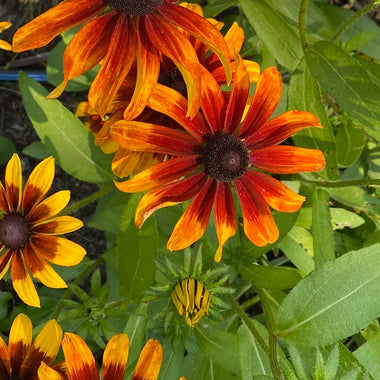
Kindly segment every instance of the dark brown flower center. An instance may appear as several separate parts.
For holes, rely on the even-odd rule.
[[[163,0],[110,0],[110,4],[118,11],[126,14],[133,17],[136,16],[143,16],[154,12],[163,2]]]
[[[23,216],[17,213],[13,213],[4,216],[2,220],[0,220],[0,242],[10,249],[15,250],[19,249],[23,247],[28,243],[30,235],[30,231],[27,223]]]
[[[247,168],[249,163],[249,154],[246,146],[238,137],[231,135],[218,135],[208,142],[204,148],[203,155],[203,161],[206,173],[212,177],[220,181],[227,182],[235,179],[243,175]]]

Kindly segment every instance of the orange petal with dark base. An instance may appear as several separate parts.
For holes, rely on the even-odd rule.
[[[132,22],[128,16],[120,13],[118,19],[115,25],[106,56],[102,62],[101,67],[90,88],[88,97],[91,108],[103,117],[107,112],[118,90],[122,84],[132,65],[135,61],[136,47],[136,32]]]
[[[173,155],[194,155],[197,144],[195,140],[184,132],[163,126],[135,121],[118,121],[112,126],[111,131],[112,136],[117,143],[123,148],[136,151],[145,151]]]
[[[13,251],[9,249],[8,249],[4,251],[0,257],[0,280],[2,279],[7,272],[11,263],[12,259]]]
[[[237,222],[235,209],[232,192],[229,184],[225,182],[218,182],[217,187],[216,194],[214,202],[214,210],[215,226],[219,242],[219,246],[215,254],[214,260],[219,263],[221,259],[223,246],[230,237],[235,235],[237,227]]]
[[[0,182],[0,209],[3,213],[7,214],[10,212],[8,204],[6,192],[3,185],[1,181]]]
[[[148,35],[151,41],[156,47],[160,51],[169,58],[177,67],[181,73],[186,84],[187,90],[188,105],[187,116],[194,118],[198,111],[200,106],[201,76],[201,67],[194,49],[189,40],[182,34],[171,24],[164,19],[166,18],[154,13],[145,16],[145,24]]]
[[[148,100],[149,107],[156,111],[164,114],[175,120],[179,124],[198,142],[202,142],[202,136],[210,132],[209,128],[203,118],[201,113],[197,113],[193,119],[186,117],[186,115],[188,104],[187,99],[175,90],[160,84],[157,84],[151,96]]]
[[[248,181],[246,181],[244,176],[234,181],[237,192],[240,202],[243,214],[244,231],[249,240],[254,244],[259,247],[267,245],[269,243],[273,243],[279,238],[279,232],[269,208],[261,194],[251,187]]]
[[[68,216],[59,216],[51,220],[42,222],[34,225],[32,229],[33,232],[36,233],[51,235],[58,235],[67,233],[72,232],[82,227],[83,223],[78,219],[74,217]]]
[[[293,174],[303,172],[313,172],[321,170],[325,167],[325,160],[321,151],[314,149],[307,149],[291,146],[274,146],[271,147],[255,150],[250,153],[250,160],[251,164],[271,173],[282,174]]]
[[[261,74],[256,86],[255,93],[250,107],[246,115],[242,125],[239,137],[243,138],[250,135],[260,128],[267,121],[274,111],[277,106],[280,99],[282,88],[282,80],[281,75],[275,67],[269,67]]]
[[[106,54],[112,34],[114,25],[115,25],[119,14],[115,12],[111,12],[107,14],[90,21],[81,28],[70,41],[65,50],[63,57],[64,81],[46,97],[50,99],[60,96],[66,86],[68,81],[88,71],[102,60]]]
[[[21,204],[22,186],[22,175],[21,162],[17,154],[13,154],[6,167],[5,176],[5,182],[7,197],[7,201],[10,212],[19,210]]]
[[[27,268],[24,257],[20,251],[15,252],[12,260],[11,270],[12,284],[14,289],[22,301],[28,305],[36,307],[40,307],[40,301],[36,290]]]
[[[139,229],[145,221],[152,213],[161,208],[177,204],[192,198],[202,189],[206,182],[207,176],[204,172],[200,172],[187,178],[168,185],[157,188],[144,195],[139,204],[136,210],[135,219],[135,224]]]
[[[0,335],[0,379],[10,379],[11,371],[11,364],[7,346],[5,342]]]
[[[143,348],[139,357],[137,365],[133,374],[130,380],[157,380],[160,370],[162,362],[163,356],[163,351],[160,342],[156,340],[150,339]]]
[[[106,347],[103,355],[102,376],[102,380],[121,380],[123,379],[126,366],[128,358],[129,346],[129,337],[125,334],[119,334],[112,337],[108,343]]]
[[[161,185],[180,178],[196,169],[199,165],[198,160],[198,156],[186,156],[188,157],[183,157],[171,159],[162,163],[158,164],[139,173],[127,181],[121,182],[115,182],[115,186],[120,190],[126,192],[138,192],[152,189]]]
[[[278,211],[285,212],[295,212],[300,208],[305,200],[305,197],[296,193],[291,190],[281,182],[263,173],[257,171],[249,170],[244,174],[245,180],[252,188],[261,193],[265,200],[269,205],[269,206]]]
[[[189,246],[202,237],[207,227],[214,201],[216,190],[216,180],[210,179],[197,194],[175,226],[173,231],[167,244],[167,247],[170,251],[183,249]]]
[[[99,376],[94,357],[93,357],[92,353],[82,338],[75,334],[71,333],[65,333],[62,342],[62,347],[65,358],[66,366],[66,374],[70,380],[99,380]]]
[[[300,130],[311,127],[317,127],[322,128],[321,124],[316,116],[308,112],[292,110],[282,114],[272,119],[266,123],[258,130],[246,138],[245,143],[249,149],[257,149],[277,144],[285,140]]]
[[[49,42],[64,31],[91,19],[97,15],[105,8],[109,1],[107,0],[67,0],[60,3],[17,30],[13,38],[13,52],[20,52],[45,46]]]

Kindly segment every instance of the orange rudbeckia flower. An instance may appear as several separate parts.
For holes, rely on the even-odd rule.
[[[38,380],[99,380],[99,373],[92,353],[82,338],[75,334],[71,333],[65,333],[62,343],[62,347],[65,359],[66,372],[64,376],[53,369],[44,363],[42,363],[38,371]],[[102,380],[123,380],[124,374],[128,358],[129,346],[129,337],[125,334],[119,334],[112,337],[105,349],[103,357],[102,372]],[[133,374],[131,380],[157,380],[161,366],[163,354],[160,342],[150,339],[143,348]]]
[[[268,120],[279,103],[282,87],[281,75],[275,67],[268,68],[260,75],[251,105],[245,114],[250,84],[247,70],[238,57],[232,90],[226,99],[214,78],[203,71],[201,109],[193,119],[186,118],[187,101],[182,95],[169,88],[157,85],[148,103],[150,107],[171,117],[183,127],[184,131],[172,129],[164,126],[133,121],[118,121],[111,128],[112,137],[121,147],[170,155],[176,157],[145,170],[127,181],[115,184],[121,191],[134,192],[150,190],[141,200],[136,211],[135,222],[138,227],[157,209],[194,198],[176,225],[167,245],[169,250],[178,250],[189,246],[201,237],[205,231],[213,208],[219,245],[214,259],[220,262],[223,244],[235,234],[237,226],[235,209],[231,187],[235,187],[242,209],[245,235],[258,247],[278,240],[279,232],[268,206],[283,212],[294,212],[301,207],[305,197],[296,194],[279,181],[262,172],[289,174],[307,171],[319,171],[326,165],[321,151],[290,146],[278,146],[278,144],[300,130],[311,126],[321,127],[317,117],[308,112],[290,111]]]
[[[54,158],[50,157],[44,160],[34,168],[22,191],[22,182],[21,161],[15,153],[7,164],[5,175],[5,189],[0,180],[0,210],[4,215],[0,215],[0,279],[4,277],[10,266],[13,287],[23,302],[29,305],[39,307],[40,303],[38,295],[29,273],[29,269],[34,277],[47,286],[53,288],[63,288],[68,287],[64,281],[48,263],[48,261],[58,265],[69,266],[78,264],[83,258],[86,252],[81,246],[64,238],[56,236],[77,230],[84,224],[76,218],[69,216],[54,216],[66,207],[70,199],[70,193],[67,189],[60,191],[46,198],[45,197],[52,184],[55,169],[54,164]]]
[[[222,60],[225,70],[229,73],[230,67],[227,58],[228,51],[223,37],[215,27],[204,18],[191,10],[176,4],[174,0],[65,0],[22,27],[15,33],[13,41],[13,51],[19,52],[44,46],[59,34],[81,23],[85,23],[68,45],[64,54],[64,80],[50,96],[55,98],[61,94],[69,80],[87,71],[101,61],[101,67],[89,91],[89,100],[92,108],[103,117],[110,105],[114,96],[135,63],[137,65],[135,90],[126,112],[131,120],[140,114],[157,82],[160,70],[161,54],[165,55],[178,67],[187,85],[189,101],[189,114],[193,116],[199,108],[200,86],[200,65],[193,46],[183,34],[184,30],[207,45]]]
[[[11,45],[7,42],[3,40],[0,39],[0,49],[11,51],[12,49]],[[0,33],[4,30],[9,28],[12,24],[11,23],[6,21],[2,21],[1,23],[0,21]]]
[[[24,314],[19,314],[14,320],[10,329],[8,346],[0,336],[0,380],[10,380],[14,379],[25,380],[37,379],[37,373],[41,362],[50,365],[57,356],[62,339],[62,329],[55,320],[49,320],[32,343],[32,324],[29,318]]]

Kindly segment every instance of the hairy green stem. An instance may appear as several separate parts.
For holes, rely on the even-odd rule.
[[[299,16],[299,31],[301,43],[304,49],[307,47],[306,32],[306,25],[305,21],[306,15],[306,11],[308,0],[302,0],[300,7]]]
[[[260,334],[250,319],[246,314],[242,308],[235,300],[233,297],[229,297],[229,301],[232,307],[232,308],[240,318],[246,325],[251,332],[254,337],[262,348],[268,355],[269,353],[269,348],[267,344],[261,336]]]
[[[337,181],[331,182],[327,181],[323,181],[311,180],[302,179],[302,182],[316,185],[317,187],[336,188],[346,187],[365,186],[380,186],[380,179],[365,179],[355,180]]]
[[[95,260],[84,270],[78,275],[72,283],[74,285],[78,285],[87,275],[95,270],[104,260],[103,254]],[[62,309],[64,300],[69,299],[72,293],[72,288],[68,287],[58,303],[57,304],[55,308],[54,312],[52,316],[52,319],[58,319],[60,313]]]
[[[95,201],[102,196],[114,188],[114,184],[112,183],[106,186],[105,186],[97,191],[86,198],[75,203],[65,208],[61,214],[62,215],[68,214],[81,208]]]
[[[273,376],[275,380],[283,380],[283,376],[278,359],[277,346],[277,338],[274,333],[274,318],[271,307],[268,301],[268,297],[266,294],[266,290],[262,288],[256,288],[257,293],[260,298],[261,302],[268,325],[269,341],[269,359],[272,372]]]
[[[373,9],[379,6],[380,4],[380,0],[378,0],[370,4],[363,8],[359,11],[354,14],[347,20],[343,24],[334,35],[331,39],[332,42],[336,42],[345,30],[359,18]]]

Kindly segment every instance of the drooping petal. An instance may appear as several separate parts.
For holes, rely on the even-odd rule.
[[[27,219],[29,223],[35,223],[43,221],[52,217],[56,215],[66,207],[70,199],[70,190],[62,190],[55,193],[44,200],[31,209],[31,210],[27,215]]]
[[[219,58],[223,65],[227,76],[227,82],[230,82],[231,78],[231,72],[228,58],[229,52],[226,42],[217,28],[205,18],[190,10],[175,4],[163,3],[157,10],[165,19],[183,29],[210,48]]]
[[[53,157],[49,157],[39,163],[33,170],[26,182],[22,198],[22,210],[24,215],[27,215],[31,208],[37,204],[46,194],[50,188],[52,184],[54,178],[55,172],[55,161]]]
[[[221,259],[223,246],[230,237],[235,235],[237,227],[237,222],[235,209],[232,192],[229,184],[225,182],[218,182],[217,187],[216,194],[214,202],[214,210],[215,226],[219,242],[219,246],[215,254],[214,260],[219,263]]]
[[[118,90],[122,84],[131,67],[135,60],[136,44],[136,32],[134,28],[133,23],[127,15],[120,14],[116,22],[108,49],[99,71],[90,88],[88,98],[92,108],[103,117],[107,112]]]
[[[182,75],[187,88],[187,93],[188,105],[187,116],[194,118],[199,109],[200,103],[201,77],[201,66],[194,49],[189,40],[184,36],[171,24],[163,17],[154,13],[144,17],[146,29],[151,42],[156,46],[156,48],[173,61]]]
[[[135,224],[139,229],[145,221],[152,213],[161,208],[173,205],[185,201],[194,197],[206,183],[207,175],[202,171],[187,178],[165,186],[155,189],[144,195],[144,196],[140,201],[135,213]]]
[[[44,362],[41,362],[41,363],[38,369],[38,380],[66,380],[66,377],[65,377],[55,370],[49,366]]]
[[[196,169],[199,165],[199,156],[187,156],[185,157],[175,158],[158,164],[139,173],[127,181],[121,182],[115,182],[115,186],[120,190],[126,192],[138,192],[152,189],[161,185],[180,178]]]
[[[321,170],[325,167],[325,160],[323,154],[320,150],[299,148],[299,147],[280,145],[282,146],[273,146],[257,150],[250,152],[250,160],[251,164],[263,170],[277,174],[292,174],[302,172],[313,172]]]
[[[106,347],[103,355],[102,376],[102,380],[121,380],[123,379],[126,366],[128,358],[129,346],[129,340],[128,335],[124,334],[117,334],[111,338]]]
[[[140,354],[137,365],[133,374],[130,380],[157,380],[160,370],[162,362],[163,356],[163,351],[160,342],[156,340],[151,339],[147,341]]]
[[[272,119],[266,123],[259,129],[245,139],[245,143],[249,149],[258,149],[280,143],[300,130],[311,127],[317,127],[322,128],[317,117],[309,112],[292,110],[282,114]]]
[[[46,286],[52,288],[66,288],[67,284],[63,280],[51,266],[47,263],[45,259],[41,257],[32,249],[30,245],[26,245],[24,248],[24,254],[27,265],[34,277],[38,279],[42,283]]]
[[[30,240],[30,244],[32,248],[36,253],[54,264],[64,266],[71,266],[76,265],[81,262],[86,253],[85,249],[78,244],[71,241],[67,239],[58,236],[44,235],[39,235],[37,234],[32,236]]]
[[[35,379],[38,372],[38,369],[42,361],[49,365],[53,362],[57,355],[61,344],[63,334],[61,328],[55,319],[53,319],[46,323],[46,324],[38,335],[29,349],[26,356],[23,361],[21,368],[21,379]]]
[[[94,357],[93,357],[92,353],[82,338],[75,334],[71,333],[65,333],[62,342],[62,347],[65,358],[67,375],[70,380],[99,380],[99,376]]]
[[[7,214],[10,212],[7,200],[7,197],[6,192],[3,185],[1,181],[0,182],[0,211],[1,211],[6,214]]]
[[[194,155],[197,144],[194,139],[183,132],[163,126],[135,121],[118,121],[111,127],[111,133],[115,141],[123,148],[138,151],[145,151],[173,155]]]
[[[137,17],[136,20],[137,42],[137,77],[133,95],[129,104],[124,113],[124,119],[128,120],[132,120],[139,116],[147,104],[147,102],[156,84],[157,84],[160,71],[160,57],[156,48],[150,41],[146,33],[144,22],[141,18]]]
[[[253,100],[244,120],[239,134],[242,138],[247,137],[261,127],[267,121],[274,111],[277,106],[280,99],[282,88],[282,80],[281,75],[275,67],[269,67],[261,74],[257,83]]]
[[[156,111],[164,114],[175,120],[179,124],[198,142],[202,142],[202,136],[210,132],[208,127],[200,112],[196,114],[193,119],[186,117],[188,104],[187,99],[178,92],[171,88],[158,84],[157,84],[151,96],[148,100],[149,107]]]
[[[20,251],[14,253],[12,261],[11,270],[12,284],[14,289],[22,301],[27,304],[31,306],[40,307],[40,300],[34,285],[27,268],[24,257]]]
[[[285,212],[295,212],[301,207],[305,199],[305,197],[296,193],[291,190],[281,182],[263,173],[249,169],[244,176],[246,182],[256,191],[260,192],[263,197],[270,207],[278,211]]]
[[[26,315],[21,313],[17,315],[12,324],[9,335],[8,350],[11,361],[12,372],[12,376],[17,379],[20,375],[21,365],[32,343],[32,333],[33,329],[31,321]]]
[[[261,194],[250,187],[249,182],[245,180],[245,174],[241,177],[234,181],[237,192],[240,202],[243,214],[244,231],[249,240],[257,246],[261,247],[274,242],[279,238],[279,232],[269,208]]]
[[[13,51],[18,52],[38,48],[44,46],[61,33],[94,17],[102,11],[106,6],[109,0],[67,0],[60,3],[17,30],[13,38]]]
[[[33,232],[42,234],[51,235],[58,235],[67,233],[75,231],[83,226],[83,222],[76,218],[71,216],[60,216],[50,220],[39,223],[34,225],[32,229]]]
[[[64,81],[46,97],[49,99],[55,98],[61,95],[69,80],[74,78],[86,72],[100,62],[106,54],[113,31],[113,27],[117,22],[118,12],[111,12],[94,19],[85,24],[75,35],[70,41],[65,50],[63,55]]]
[[[10,265],[12,260],[13,251],[9,249],[5,251],[4,251],[1,256],[0,259],[0,281],[8,271]]]
[[[22,187],[22,173],[21,162],[17,154],[13,154],[6,167],[5,176],[5,183],[8,203],[8,207],[11,213],[13,211],[18,211],[21,203]]]
[[[235,68],[233,86],[232,90],[230,93],[225,117],[224,122],[223,131],[229,134],[233,134],[237,129],[240,124],[245,108],[247,101],[250,87],[250,83],[248,73],[240,57],[241,56],[236,55],[235,60]]]
[[[0,379],[8,379],[10,378],[11,370],[11,364],[10,357],[9,355],[7,346],[5,342],[0,335]]]
[[[170,251],[184,249],[202,237],[207,227],[214,202],[217,181],[210,178],[194,198],[175,226],[167,244],[167,247]]]

